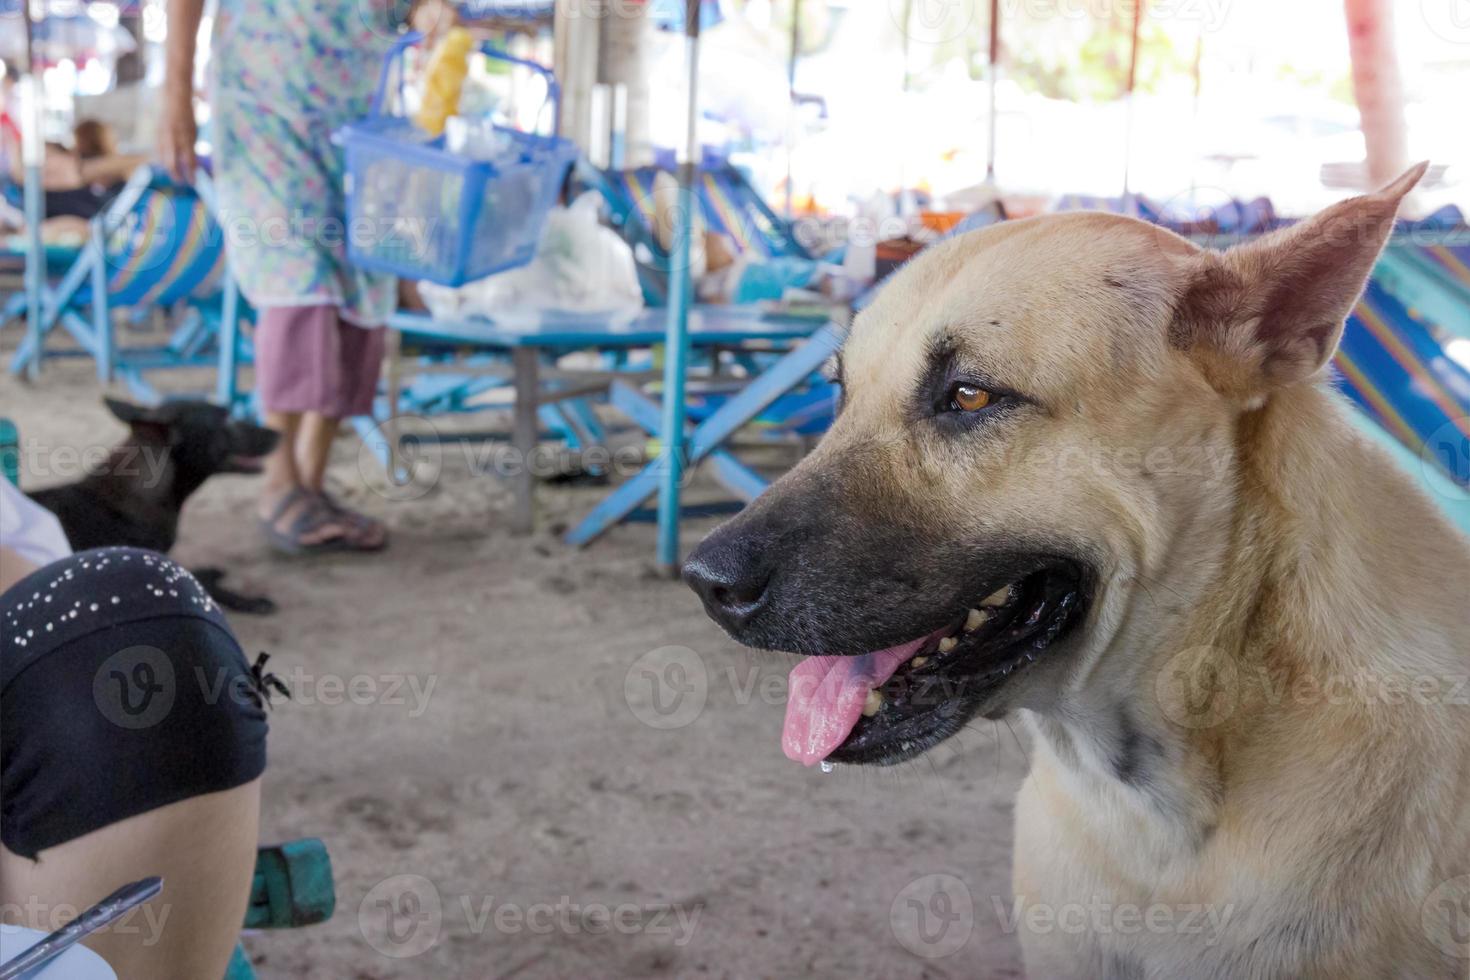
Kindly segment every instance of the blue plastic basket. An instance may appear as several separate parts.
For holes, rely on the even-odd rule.
[[[409,34],[400,39],[386,57],[369,116],[344,127],[337,136],[346,153],[346,189],[349,260],[363,268],[455,287],[532,261],[546,216],[557,201],[565,176],[578,151],[569,140],[495,126],[511,147],[510,159],[477,160],[447,150],[443,136],[430,139],[408,119],[383,114],[385,92],[396,63],[420,35]],[[549,69],[481,45],[482,54],[532,69],[545,77],[554,130],[559,111],[559,89]]]

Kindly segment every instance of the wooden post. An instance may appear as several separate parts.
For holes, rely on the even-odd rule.
[[[585,148],[591,144],[592,110],[592,91],[597,79],[599,38],[598,16],[595,5],[572,0],[556,0],[553,15],[554,48],[553,61],[554,72],[561,89],[560,135]]]
[[[621,107],[616,105],[617,95],[611,95],[608,117],[598,122],[613,126],[622,125],[624,167],[636,167],[651,164],[654,158],[651,130],[651,97],[650,66],[653,47],[653,20],[648,15],[648,3],[630,4],[625,2],[608,4],[606,13],[601,19],[598,82],[613,87],[610,91],[615,93],[621,87],[623,101]],[[619,107],[623,118],[617,120]]]

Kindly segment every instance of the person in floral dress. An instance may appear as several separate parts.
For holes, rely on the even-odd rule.
[[[267,540],[283,551],[378,550],[387,543],[382,523],[346,507],[328,494],[323,481],[330,448],[341,419],[371,411],[384,351],[383,326],[399,295],[394,277],[359,270],[348,263],[342,152],[331,141],[336,129],[366,114],[383,58],[399,31],[409,25],[432,35],[452,23],[455,12],[445,0],[419,0],[411,6],[392,0],[220,0],[210,45],[209,88],[213,141],[212,166],[230,268],[243,294],[259,312],[255,338],[256,382],[268,425],[283,435],[269,461],[257,510]],[[193,84],[195,44],[205,0],[169,0],[165,97],[159,142],[160,158],[178,180],[193,179],[196,137]]]

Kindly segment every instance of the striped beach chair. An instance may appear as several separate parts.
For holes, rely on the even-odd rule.
[[[196,187],[180,186],[155,167],[139,169],[106,209],[90,223],[89,239],[66,271],[43,291],[40,344],[28,336],[12,357],[11,372],[20,373],[50,357],[91,356],[104,383],[117,378],[128,384],[140,398],[156,400],[158,393],[145,378],[145,372],[169,368],[212,366],[220,356],[219,333],[236,338],[234,327],[244,307],[225,266],[224,235],[212,215],[207,177]],[[142,313],[157,309],[180,311],[178,325],[164,343],[125,345],[118,342],[117,313]],[[46,343],[58,326],[75,340],[75,349],[56,349]],[[26,313],[23,297],[18,308],[4,311],[17,317]]]
[[[724,235],[738,254],[763,265],[789,260],[809,261],[813,258],[794,236],[790,225],[770,208],[741,172],[727,163],[700,172],[696,193],[701,215],[710,230]],[[606,204],[611,222],[644,260],[639,262],[639,276],[647,305],[658,307],[667,304],[667,278],[669,258],[659,245],[655,233],[657,209],[653,187],[660,169],[649,167],[620,171],[600,171],[584,164],[575,171],[579,182],[600,192]]]
[[[1454,450],[1456,440],[1470,440],[1470,373],[1448,357],[1427,326],[1413,317],[1407,307],[1376,281],[1371,281],[1350,317],[1333,364],[1342,377],[1342,390],[1366,414],[1392,436],[1461,487],[1470,488],[1470,475],[1465,454]]]
[[[1417,222],[1401,223],[1400,232],[1385,253],[1374,276],[1411,311],[1449,334],[1470,339],[1470,229],[1459,210],[1451,205]]]

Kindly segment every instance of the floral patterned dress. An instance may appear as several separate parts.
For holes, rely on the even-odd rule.
[[[210,66],[213,156],[221,220],[227,237],[230,266],[245,296],[257,307],[336,305],[344,320],[362,326],[380,326],[395,307],[397,290],[394,277],[358,270],[347,262],[343,154],[330,140],[337,128],[366,114],[384,57],[406,15],[407,3],[390,0],[221,0],[215,23]]]

